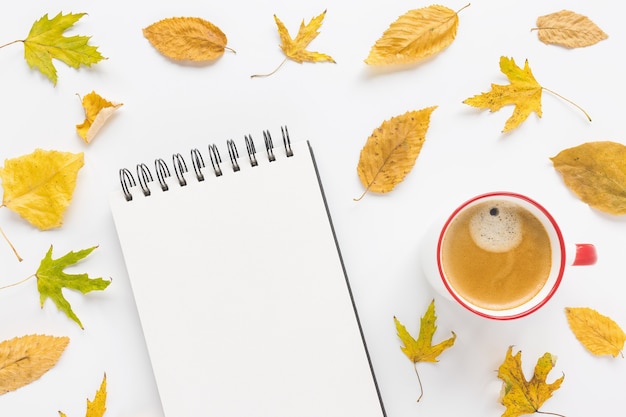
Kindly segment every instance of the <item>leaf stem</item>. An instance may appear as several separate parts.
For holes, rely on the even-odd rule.
[[[417,362],[413,362],[414,366],[414,368],[418,381],[420,389],[420,394],[417,400],[417,402],[419,402],[423,396],[424,392],[423,393],[423,388],[420,376],[419,377],[419,373],[417,369]]]
[[[8,238],[7,236],[1,227],[0,228],[0,233],[5,240],[8,244],[17,258],[20,263],[21,261],[22,263],[23,259],[19,254],[14,246]],[[2,206],[0,206],[0,207],[4,207]]]
[[[257,74],[251,75],[251,79],[252,78],[269,77],[270,76],[277,72],[283,65],[287,60],[287,58],[285,58],[278,66],[278,67],[271,72],[267,74]]]
[[[467,8],[471,6],[471,3],[468,3],[456,12],[457,15],[462,11]]]
[[[537,410],[536,413],[539,414],[550,415],[560,417],[565,417],[564,415],[556,413],[550,412],[546,412]]]
[[[21,284],[27,281],[36,276],[36,274],[33,274],[15,283],[0,287],[0,290],[2,290],[10,288]]]
[[[10,45],[21,42],[25,42],[22,40],[17,40],[10,42],[3,45],[0,45],[0,48],[3,48]]]
[[[554,91],[544,87],[540,87],[544,90],[558,97],[574,106],[584,113],[588,120],[589,121],[591,122],[592,120],[589,114],[580,106],[574,102],[557,93]]]

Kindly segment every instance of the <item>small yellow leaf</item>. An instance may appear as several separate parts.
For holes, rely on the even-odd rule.
[[[371,65],[383,65],[412,63],[441,52],[453,42],[456,36],[459,21],[458,13],[446,7],[438,5],[433,5],[426,7],[409,11],[394,21],[372,47],[364,63]]]
[[[532,29],[537,31],[539,40],[547,44],[555,44],[570,48],[577,48],[590,46],[608,38],[608,35],[587,17],[568,10],[561,11],[538,17],[536,24],[537,28]]]
[[[174,17],[161,20],[143,29],[143,34],[160,53],[171,59],[181,61],[207,61],[214,60],[223,55],[227,44],[227,38],[220,28],[208,21],[198,17]]]
[[[556,170],[561,174],[566,185],[572,191],[583,201],[592,207],[607,213],[615,215],[621,215],[626,214],[626,146],[619,143],[608,141],[599,141],[586,143],[562,151],[554,157],[550,158]]]
[[[86,143],[90,143],[105,123],[118,108],[122,106],[122,103],[114,103],[105,99],[93,91],[82,98],[82,103],[85,113],[85,119],[83,123],[76,126],[77,133]]]
[[[0,394],[4,394],[29,384],[42,376],[55,365],[69,343],[69,338],[44,335],[27,335],[0,342]]]
[[[411,171],[422,148],[430,122],[430,117],[436,106],[416,111],[410,111],[402,115],[394,117],[384,122],[370,135],[361,151],[357,171],[359,177],[365,188],[363,195],[369,191],[383,193],[391,191]]]
[[[100,386],[95,395],[94,399],[92,400],[87,399],[87,406],[86,417],[103,417],[106,410],[106,401],[107,397],[106,382],[106,374],[105,374],[102,381]],[[59,410],[59,417],[67,417],[66,414]]]
[[[565,309],[568,322],[571,329],[575,336],[588,351],[595,355],[611,355],[614,357],[622,353],[626,339],[626,335],[616,322],[610,318],[601,314],[590,308],[583,307],[577,308],[569,307]]]
[[[502,417],[517,417],[523,415],[539,412],[540,407],[550,398],[555,391],[559,389],[565,377],[562,376],[549,384],[546,381],[548,373],[552,370],[556,362],[556,357],[550,353],[546,353],[540,358],[539,358],[535,367],[533,376],[530,380],[526,380],[522,369],[521,350],[514,357],[512,354],[512,347],[509,347],[504,361],[500,366],[498,370],[498,376],[503,382],[502,396],[500,401],[507,408]]]
[[[5,160],[4,167],[0,168],[0,177],[4,191],[2,206],[6,207],[14,211],[41,230],[45,230],[61,226],[64,212],[71,201],[76,183],[78,172],[84,164],[84,153],[75,154],[67,152],[41,150],[37,149],[33,153],[19,157]]]
[[[510,118],[506,121],[503,132],[509,131],[519,126],[534,111],[538,117],[542,116],[541,100],[543,88],[535,79],[530,68],[527,59],[523,69],[516,65],[513,59],[502,56],[500,59],[500,66],[501,72],[507,76],[510,82],[510,85],[503,85],[491,84],[491,91],[466,99],[462,103],[483,109],[488,109],[492,112],[498,111],[503,107],[507,105],[514,105],[514,111]]]

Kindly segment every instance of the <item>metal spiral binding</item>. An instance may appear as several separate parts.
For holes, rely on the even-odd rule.
[[[136,179],[128,168],[119,169],[119,174],[122,191],[127,202],[133,200],[132,187],[139,186],[143,195],[147,197],[151,195],[150,183],[155,180],[150,169],[144,162],[136,165]],[[169,187],[167,181],[172,175],[167,163],[159,157],[154,163],[156,178],[162,191],[169,191]],[[174,153],[172,157],[173,170],[179,185],[186,186],[187,182],[185,175],[188,171],[187,164],[184,157],[179,153]],[[202,183],[206,178],[201,169],[206,168],[204,157],[199,149],[195,148],[190,151],[191,162],[197,181]],[[218,147],[212,143],[208,148],[209,157],[214,174],[217,178],[223,175],[221,164],[222,160]],[[238,150],[234,140],[230,139],[226,141],[227,148],[233,172],[239,172],[241,168]],[[255,144],[251,135],[245,135],[244,139],[251,168],[259,166]],[[276,156],[273,141],[269,130],[264,130],[263,137],[269,163],[276,161]],[[281,133],[286,157],[293,157],[293,152],[287,127],[281,127]]]

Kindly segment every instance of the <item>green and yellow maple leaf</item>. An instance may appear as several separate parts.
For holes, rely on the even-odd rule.
[[[47,13],[34,23],[26,39],[14,41],[10,43],[22,42],[24,46],[24,56],[30,68],[35,68],[47,77],[56,85],[58,77],[57,71],[51,59],[57,59],[74,68],[78,68],[82,65],[88,67],[104,59],[96,47],[88,44],[91,37],[78,35],[66,37],[63,33],[75,24],[86,13],[74,13],[64,14],[60,12],[50,20]]]
[[[452,337],[435,345],[432,344],[432,339],[437,328],[436,323],[435,305],[433,300],[430,304],[420,323],[420,331],[417,339],[413,338],[404,325],[394,316],[394,320],[398,336],[405,346],[401,347],[402,352],[413,362],[415,371],[420,385],[420,395],[417,401],[420,401],[423,395],[423,390],[417,367],[417,362],[438,362],[438,356],[445,350],[453,346],[457,335],[452,331]]]
[[[64,296],[62,292],[63,288],[79,291],[84,294],[96,290],[105,290],[111,282],[100,278],[90,278],[87,273],[79,274],[68,274],[64,272],[64,269],[75,264],[89,255],[97,246],[75,252],[71,251],[65,255],[57,259],[52,259],[52,253],[53,247],[51,246],[42,261],[35,275],[37,279],[37,285],[40,296],[40,303],[42,307],[47,299],[50,298],[58,308],[74,321],[82,328],[84,328],[81,322],[77,316],[73,311],[70,304]]]
[[[590,116],[579,106],[551,90],[544,87],[538,83],[533,74],[527,60],[525,61],[524,68],[519,67],[512,58],[501,56],[500,61],[500,69],[510,81],[509,85],[492,84],[490,91],[471,97],[463,101],[464,104],[483,109],[488,109],[492,112],[498,111],[503,107],[509,105],[515,105],[512,116],[505,123],[503,132],[507,132],[520,126],[534,111],[540,119],[542,115],[542,91],[547,91],[565,100],[579,109],[586,115],[587,119],[591,120]]]
[[[503,387],[501,399],[501,403],[507,408],[501,417],[516,417],[527,414],[539,412],[539,408],[544,404],[561,385],[564,379],[564,375],[549,384],[546,382],[547,376],[554,366],[556,359],[552,354],[546,353],[538,359],[533,376],[529,381],[527,381],[522,370],[521,350],[514,357],[512,354],[512,347],[509,347],[504,361],[500,366],[498,372],[498,377],[503,380]]]

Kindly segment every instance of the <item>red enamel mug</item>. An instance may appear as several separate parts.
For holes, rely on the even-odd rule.
[[[564,239],[562,231],[553,216],[541,205],[525,195],[505,191],[485,193],[465,201],[427,235],[421,249],[423,269],[428,280],[435,289],[446,297],[455,301],[466,309],[482,317],[499,320],[508,320],[524,317],[538,310],[550,300],[561,284],[566,266],[593,265],[598,258],[594,244],[585,243],[570,245]]]

